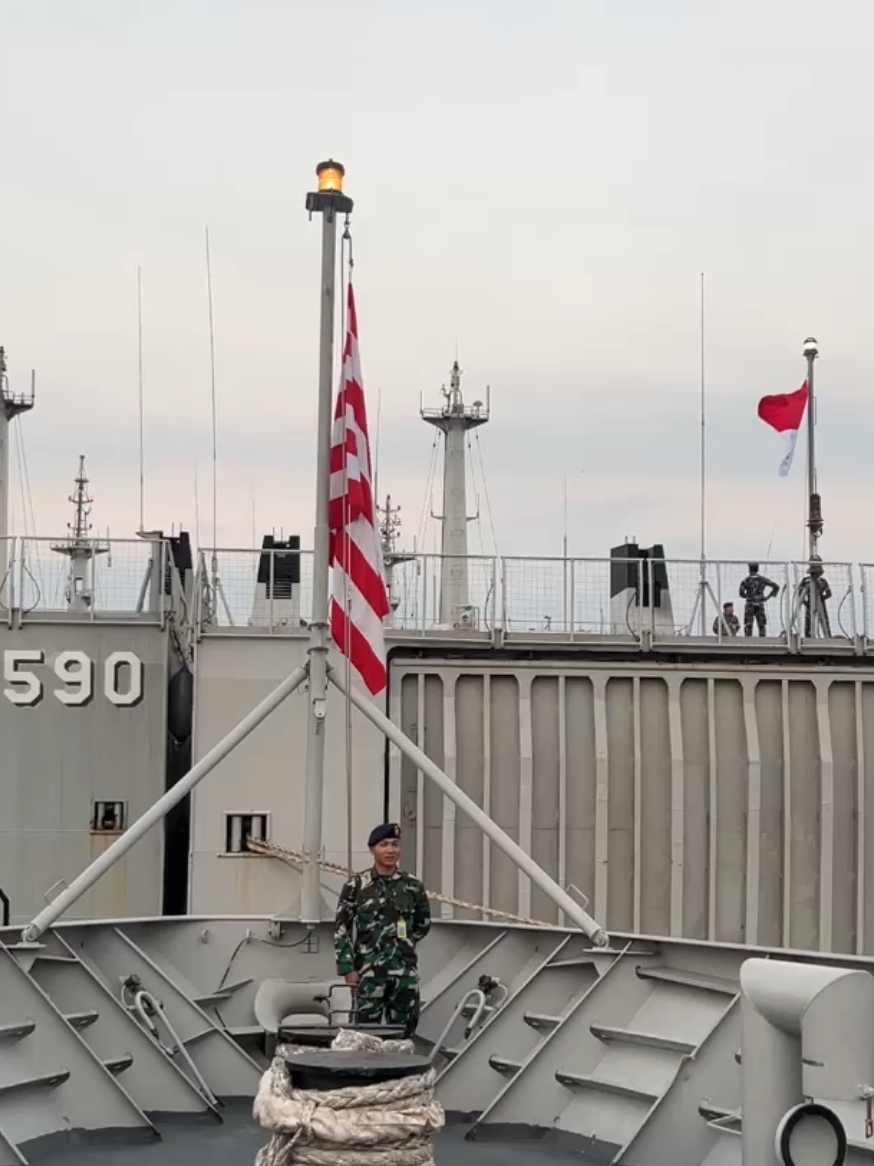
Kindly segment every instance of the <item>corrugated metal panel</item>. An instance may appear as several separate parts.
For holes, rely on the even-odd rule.
[[[44,905],[46,893],[62,879],[69,882],[114,840],[115,835],[90,831],[93,800],[125,802],[128,823],[143,812],[164,792],[168,658],[167,634],[158,627],[41,623],[17,632],[0,627],[0,660],[8,671],[0,686],[0,748],[3,762],[0,784],[0,885],[10,898],[12,920],[24,923]],[[156,829],[72,909],[71,917],[119,917],[151,914],[161,911],[163,833]],[[130,652],[142,662],[143,698],[132,707],[115,704],[107,693],[106,663],[117,652]],[[78,684],[63,684],[56,671],[61,653],[82,652],[90,663],[94,694],[84,704],[63,704],[54,694],[76,693]],[[39,691],[33,705],[15,705],[6,695],[7,690],[24,692],[26,685],[10,684],[8,668],[21,650],[42,652],[43,662],[20,664],[33,673]],[[118,690],[125,693],[130,671],[126,665],[118,677]]]
[[[537,662],[515,664],[395,663],[392,684],[399,686],[401,725],[483,805],[487,799],[496,821],[552,874],[588,895],[592,912],[610,929],[846,952],[874,950],[874,908],[863,884],[866,852],[874,843],[870,794],[874,722],[874,674],[845,669],[650,666]],[[422,858],[411,835],[407,845],[428,887],[487,905],[554,922],[552,905],[520,879],[502,854],[484,846],[463,817],[445,813],[442,799],[403,761],[397,799],[405,823],[417,825]]]

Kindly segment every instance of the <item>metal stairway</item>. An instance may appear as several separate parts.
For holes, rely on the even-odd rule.
[[[646,951],[631,946],[606,956],[609,962],[597,979],[568,998],[540,1041],[532,1044],[518,1065],[511,1066],[507,1081],[472,1124],[467,1137],[545,1137],[573,1145],[597,1159],[626,1166],[699,1166],[719,1135],[708,1128],[696,1111],[706,1088],[724,1089],[726,1076],[737,1072],[735,1061],[738,982],[733,978],[712,974],[705,964],[701,968],[681,967],[664,962],[655,948]],[[482,1074],[482,1055],[474,1052],[482,1044],[500,1061],[503,1051],[497,1038],[510,1030],[511,1013],[525,1014],[521,992],[504,1007],[501,1029],[495,1018],[444,1073],[439,1095],[450,1110],[477,1092],[476,1077]],[[683,1148],[677,1145],[677,1122],[680,1113],[695,1133]],[[554,1115],[550,1128],[544,1129],[543,1114]]]
[[[526,967],[523,974],[516,979],[506,1000],[471,1037],[468,1045],[444,1050],[446,1058],[438,1079],[438,1089],[442,1104],[455,1121],[478,1119],[560,1024],[582,997],[592,990],[599,977],[616,957],[615,953],[591,948],[583,937],[566,936]]]
[[[73,1134],[76,1140],[111,1137],[125,1141],[160,1140],[159,1123],[181,1117],[222,1121],[216,1098],[253,1097],[261,1068],[152,960],[117,928],[89,932],[89,941],[70,930],[48,932],[38,944],[0,944],[0,1166],[27,1165],[29,1154],[42,1154],[56,1142],[60,1151]],[[165,1038],[160,1044],[119,1000],[121,982],[134,971],[142,973],[143,984],[160,997],[163,1008],[200,1074],[193,1072],[182,1054]]]

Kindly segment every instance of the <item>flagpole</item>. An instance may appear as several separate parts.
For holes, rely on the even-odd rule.
[[[318,922],[321,916],[321,901],[319,860],[322,842],[322,830],[327,686],[329,554],[330,550],[329,508],[330,490],[330,457],[333,398],[337,215],[351,212],[354,202],[342,193],[344,167],[331,159],[317,165],[318,191],[307,193],[306,205],[309,214],[322,214],[322,243],[318,420],[312,614],[308,652],[309,684],[309,703],[305,797],[304,843],[305,857],[302,880],[301,917],[304,922]]]
[[[814,577],[814,568],[819,559],[818,550],[818,541],[823,529],[821,506],[821,499],[817,491],[815,447],[815,418],[814,363],[818,356],[818,344],[814,337],[808,337],[804,343],[803,353],[807,361],[808,409],[807,426],[808,450],[807,468],[808,480],[808,505],[807,524],[809,535],[809,566],[810,588],[811,626],[813,634],[817,634],[820,601],[819,590]]]

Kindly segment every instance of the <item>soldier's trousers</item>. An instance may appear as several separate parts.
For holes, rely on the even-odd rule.
[[[369,970],[362,975],[358,990],[358,1018],[361,1023],[374,1024],[384,1023],[403,1027],[407,1037],[411,1037],[417,1028],[420,1011],[419,977],[416,969],[405,968],[400,970],[377,968]]]
[[[757,626],[759,635],[763,637],[766,635],[766,613],[764,603],[746,601],[744,609],[744,634],[751,637],[753,633],[753,625],[754,619]]]

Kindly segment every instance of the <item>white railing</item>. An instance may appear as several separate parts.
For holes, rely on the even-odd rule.
[[[395,555],[388,563],[393,610],[385,625],[396,637],[447,634],[485,640],[499,632],[505,641],[560,637],[577,642],[603,637],[641,643],[693,639],[717,643],[764,639],[763,647],[784,644],[791,648],[822,640],[866,651],[874,646],[874,565],[823,563],[819,602],[813,606],[806,562],[761,562],[759,572],[774,584],[775,594],[758,610],[745,604],[740,586],[750,571],[747,562],[680,560],[629,560],[470,556],[452,560],[453,579],[444,603],[441,586],[444,563],[439,555]],[[94,540],[83,567],[80,589],[87,599],[71,611],[71,563],[66,540],[12,537],[0,541],[0,616],[5,622],[61,618],[84,620],[121,618],[163,623],[171,609],[180,623],[192,623],[204,633],[240,629],[270,634],[305,634],[311,617],[313,556],[310,550],[208,549],[199,552],[193,606],[188,605],[165,540]],[[734,620],[719,618],[725,603],[734,603]]]
[[[824,639],[854,643],[874,630],[874,607],[867,625],[859,620],[864,591],[861,585],[865,570],[846,563],[825,563],[812,590],[806,562],[760,562],[759,573],[774,586],[766,589],[770,597],[763,605],[748,604],[742,594],[742,582],[749,574],[748,562],[683,560],[537,559],[507,557],[501,562],[501,622],[505,637],[550,632],[578,640],[602,635],[654,642],[692,637],[722,642],[751,637],[790,643]],[[722,619],[725,604],[733,605]],[[809,597],[815,593],[812,611]]]
[[[313,552],[307,551],[233,549],[201,550],[198,571],[198,623],[202,630],[243,629],[262,630],[270,634],[286,634],[307,629],[312,613]],[[492,557],[469,556],[466,561],[468,584],[467,602],[460,605],[458,611],[442,612],[440,582],[442,561],[439,555],[398,556],[388,569],[393,610],[385,625],[394,632],[470,631],[493,632],[497,608],[498,560]]]
[[[117,618],[163,623],[168,609],[180,599],[180,582],[175,569],[167,570],[170,561],[168,544],[162,540],[129,539],[87,540],[82,542],[81,570],[74,571],[70,540],[15,536],[0,540],[0,616],[8,622],[64,618],[88,621]],[[170,581],[170,596],[165,594],[168,577]]]
[[[774,586],[763,608],[745,603],[740,586],[749,573],[748,562],[687,560],[631,560],[469,556],[466,561],[467,593],[457,610],[444,610],[441,592],[442,558],[438,555],[396,555],[388,567],[393,613],[385,623],[394,634],[468,633],[485,637],[499,630],[506,640],[561,636],[575,641],[604,636],[637,642],[681,640],[692,637],[718,643],[761,638],[768,644],[801,645],[816,638],[858,646],[874,635],[874,595],[868,608],[868,568],[839,563],[824,563],[817,621],[808,612],[809,583],[806,563],[781,561],[758,564],[760,573]],[[198,617],[201,630],[258,629],[273,634],[306,631],[312,608],[312,552],[239,549],[200,552]],[[457,559],[453,559],[452,602],[458,601]],[[290,577],[286,564],[291,553],[298,564]],[[725,603],[733,604],[724,621],[720,616]]]

